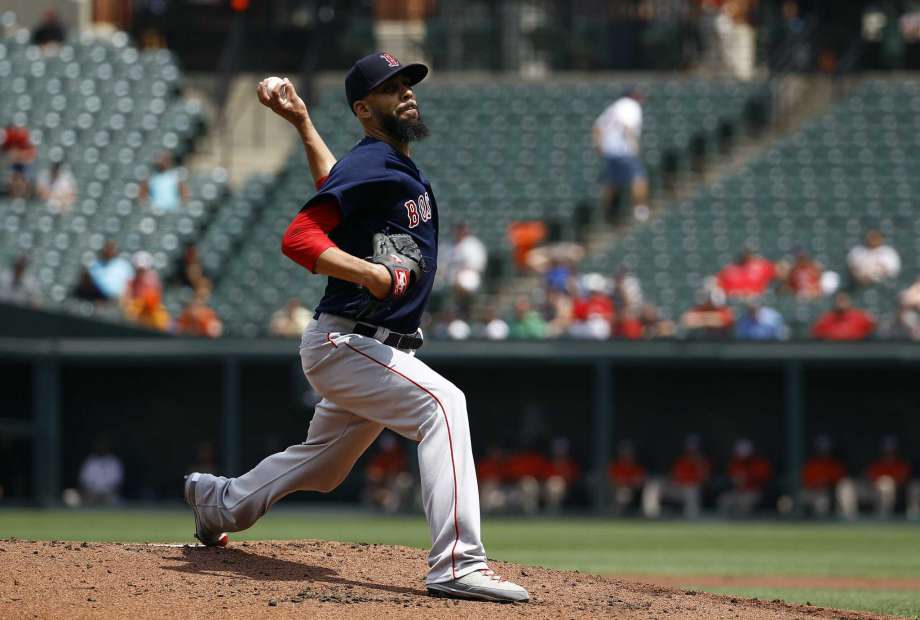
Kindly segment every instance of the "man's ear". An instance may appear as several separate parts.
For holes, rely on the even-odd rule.
[[[357,117],[363,119],[369,119],[373,116],[369,105],[363,100],[358,100],[353,104],[353,109]]]

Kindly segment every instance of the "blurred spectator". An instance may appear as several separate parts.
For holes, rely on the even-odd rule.
[[[301,302],[298,298],[291,298],[284,307],[274,312],[271,318],[269,329],[271,335],[283,337],[300,337],[306,328],[310,324],[312,317],[312,312],[303,306]]]
[[[193,243],[189,243],[185,247],[179,268],[177,270],[173,280],[178,285],[196,289],[202,285],[211,285],[204,273],[204,268],[199,256],[197,246]]]
[[[9,123],[4,131],[0,149],[4,155],[10,168],[9,186],[7,190],[10,196],[14,198],[26,198],[31,194],[32,168],[37,155],[37,150],[31,140],[28,129]]]
[[[772,262],[764,258],[757,256],[750,248],[743,248],[736,261],[724,267],[717,276],[719,286],[727,296],[759,296],[765,292],[776,275],[776,269]]]
[[[613,336],[618,339],[635,340],[643,339],[644,331],[639,310],[633,307],[627,307],[616,314],[616,320],[614,325]]]
[[[189,199],[189,192],[185,179],[187,174],[185,169],[174,165],[172,154],[165,150],[158,158],[155,164],[156,172],[141,184],[140,195],[142,200],[149,200],[150,207],[156,211],[163,212],[178,210],[183,203]]]
[[[447,340],[467,340],[472,336],[473,332],[472,328],[469,323],[458,315],[453,305],[447,305],[439,314],[435,320],[433,330],[433,336],[438,339]]]
[[[646,481],[646,468],[637,461],[635,448],[630,441],[621,441],[617,447],[616,458],[609,464],[607,472],[612,499],[612,508],[615,514],[620,515],[624,513],[632,506],[639,501]]]
[[[833,494],[839,483],[845,478],[847,473],[845,465],[833,455],[833,448],[831,438],[825,435],[815,437],[813,454],[804,464],[801,475],[802,488],[800,498],[803,508],[811,510],[815,516],[822,517],[829,515],[832,507]]]
[[[104,245],[99,255],[82,273],[74,294],[78,298],[91,301],[104,301],[116,299],[120,299],[124,293],[128,284],[134,278],[134,270],[129,261],[118,254],[118,248],[115,241],[109,240]]]
[[[145,327],[162,331],[168,330],[171,325],[171,317],[162,302],[162,284],[154,266],[153,258],[148,252],[140,251],[133,256],[134,276],[127,286],[122,301],[124,313],[127,318]]]
[[[643,513],[652,519],[661,515],[661,502],[666,501],[681,504],[683,517],[694,518],[699,516],[701,508],[703,486],[709,481],[711,469],[709,461],[701,451],[700,440],[697,435],[690,435],[685,438],[683,451],[673,464],[669,480],[664,481],[659,479],[650,480],[646,485],[642,496]]]
[[[894,278],[900,273],[901,264],[900,257],[895,249],[885,243],[884,237],[879,230],[870,230],[867,234],[864,243],[851,249],[847,257],[847,261],[851,276],[854,284],[860,286],[868,285]]]
[[[209,441],[204,441],[197,445],[195,451],[195,459],[194,463],[186,467],[186,473],[196,472],[207,473],[215,473],[219,470],[214,444]]]
[[[547,329],[546,323],[537,311],[533,309],[529,297],[525,295],[520,295],[515,299],[514,306],[514,314],[512,319],[509,323],[509,338],[518,340],[527,339],[542,339],[546,337]]]
[[[15,259],[11,268],[7,268],[0,272],[0,300],[36,306],[40,304],[42,296],[38,281],[28,272],[29,260],[26,255],[22,255]]]
[[[177,332],[184,335],[203,336],[215,338],[220,336],[223,331],[223,326],[217,314],[208,304],[210,296],[210,288],[206,286],[200,286],[195,292],[193,299],[180,315],[177,322]]]
[[[614,308],[612,300],[606,295],[607,281],[601,274],[591,273],[583,275],[582,282],[582,287],[585,293],[574,301],[572,313],[573,319],[569,332],[573,337],[598,340],[605,340],[611,338],[614,315]]]
[[[544,274],[544,283],[547,290],[568,293],[573,279],[577,272],[576,262],[562,258],[553,258],[550,262]]]
[[[730,488],[719,495],[717,501],[720,512],[726,515],[735,516],[743,516],[751,514],[761,501],[766,486],[772,477],[772,468],[769,462],[762,456],[755,453],[753,442],[748,439],[741,439],[736,442],[733,450],[733,454],[728,466],[727,472],[730,482]]]
[[[740,340],[780,340],[786,338],[788,331],[781,315],[774,309],[763,305],[758,302],[751,301],[746,304],[745,312],[736,324],[735,331],[736,338]]]
[[[532,448],[525,448],[510,454],[506,462],[506,476],[509,487],[508,505],[519,510],[528,515],[532,515],[538,512],[540,498],[549,467],[549,461],[541,452]]]
[[[507,468],[507,456],[504,450],[498,445],[493,445],[489,447],[486,457],[476,459],[476,469],[479,486],[481,508],[484,513],[492,513],[503,512],[507,506],[507,495],[505,487]]]
[[[724,295],[718,289],[707,292],[702,292],[703,301],[684,313],[681,319],[681,325],[686,330],[689,337],[696,338],[726,338],[731,335],[734,322],[734,315],[731,309],[725,305]]]
[[[643,295],[640,280],[625,267],[621,267],[617,271],[614,277],[612,299],[617,310],[635,309],[637,310],[643,306]]]
[[[482,282],[482,276],[487,264],[487,251],[483,243],[475,236],[471,232],[466,223],[461,222],[454,225],[453,233],[453,242],[447,249],[447,270],[446,275],[461,311],[461,316],[469,317],[469,309],[473,299],[473,295],[480,289]]]
[[[812,330],[813,338],[827,340],[863,340],[872,335],[876,326],[875,320],[869,313],[852,307],[852,301],[847,293],[839,293],[835,296],[834,307],[819,318]]]
[[[383,431],[377,441],[378,449],[366,467],[364,498],[367,503],[388,513],[397,513],[410,507],[412,497],[413,479],[412,475],[408,470],[404,449],[395,436],[390,431]]]
[[[597,118],[593,126],[592,135],[594,147],[604,159],[601,181],[602,185],[601,206],[609,222],[618,223],[621,218],[618,207],[624,191],[631,192],[633,212],[637,219],[644,220],[649,218],[647,174],[639,157],[643,118],[642,107],[643,95],[637,88],[630,88]]]
[[[77,196],[77,186],[75,178],[69,170],[63,166],[61,162],[55,160],[50,168],[39,173],[36,182],[36,190],[39,198],[45,201],[50,210],[58,214],[68,213]]]
[[[900,304],[907,309],[914,311],[920,311],[920,275],[915,280],[913,284],[900,293],[899,298]]]
[[[482,339],[497,341],[506,340],[509,336],[510,329],[507,323],[498,316],[496,308],[493,304],[486,304],[482,310],[480,320],[476,325],[473,331],[475,337]]]
[[[790,292],[800,299],[813,299],[820,298],[826,292],[822,282],[824,271],[820,263],[812,259],[804,249],[798,249],[795,253],[791,264],[784,262],[777,266],[781,277],[783,290]]]
[[[516,221],[509,224],[507,236],[512,246],[514,261],[519,271],[523,273],[529,269],[528,259],[531,252],[547,235],[547,229],[545,223],[541,221]]]
[[[888,321],[884,328],[884,337],[895,339],[920,340],[920,276],[913,284],[899,294],[899,303],[895,315],[892,320]]]
[[[718,38],[723,63],[730,76],[742,80],[751,80],[754,76],[756,53],[756,32],[751,23],[751,11],[757,0],[725,0],[716,4],[721,6],[720,13],[716,19],[715,28]]]
[[[32,32],[32,43],[40,47],[46,52],[55,47],[63,43],[66,39],[66,30],[54,9],[47,9],[44,14],[42,21],[37,24]]]
[[[906,489],[909,511],[912,503],[920,511],[920,482],[910,483],[911,465],[900,455],[898,438],[894,436],[887,436],[882,439],[879,457],[869,465],[862,480],[844,479],[838,486],[838,502],[842,515],[852,520],[858,516],[860,506],[866,504],[873,505],[879,518],[889,518],[893,512],[899,490]]]
[[[659,310],[655,305],[648,303],[643,306],[639,317],[642,325],[643,337],[647,339],[660,338],[670,338],[675,336],[676,330],[674,322],[670,320],[662,318]]]
[[[546,327],[546,337],[556,337],[567,335],[574,319],[574,300],[567,292],[553,288],[548,288],[546,292],[546,299],[544,307],[547,322]]]
[[[557,241],[531,248],[526,257],[526,265],[532,272],[545,274],[551,269],[560,264],[575,265],[585,257],[585,248],[576,242]]]
[[[880,327],[881,336],[886,339],[901,340],[920,340],[920,313],[903,305],[899,305],[896,310],[894,315]]]
[[[86,458],[81,466],[79,474],[79,483],[82,502],[87,505],[112,505],[118,502],[120,489],[124,478],[124,471],[121,459],[111,452],[107,438],[102,436],[96,439],[93,450]]]
[[[547,512],[554,514],[558,514],[574,484],[578,481],[580,474],[580,468],[577,462],[572,458],[569,440],[563,437],[555,437],[551,443],[550,452],[550,458],[546,468],[544,490],[544,501]]]

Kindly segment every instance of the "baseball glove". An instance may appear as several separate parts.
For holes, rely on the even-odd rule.
[[[427,271],[427,265],[416,242],[407,234],[387,235],[383,233],[376,233],[373,238],[373,255],[365,259],[370,262],[382,265],[387,268],[391,276],[392,282],[389,294],[384,299],[376,299],[367,291],[368,302],[360,313],[359,317],[366,316],[404,296],[419,279],[422,273]]]

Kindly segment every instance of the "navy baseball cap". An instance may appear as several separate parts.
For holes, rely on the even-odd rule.
[[[420,63],[413,63],[404,65],[393,55],[387,52],[376,52],[360,59],[353,65],[346,76],[345,83],[346,95],[350,109],[354,112],[353,104],[364,97],[372,90],[394,75],[404,72],[410,79],[410,84],[415,85],[424,79],[428,72],[428,67]]]

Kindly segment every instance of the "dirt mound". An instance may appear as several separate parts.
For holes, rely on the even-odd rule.
[[[881,617],[876,615],[727,597],[628,582],[587,574],[492,562],[493,569],[529,588],[533,602],[519,606],[429,598],[424,587],[425,553],[418,549],[380,545],[309,541],[241,542],[224,549],[182,545],[34,542],[11,539],[0,541],[0,608],[5,618],[138,617],[210,618],[214,617],[267,618],[456,618],[460,617],[533,618],[841,618],[864,619]]]

